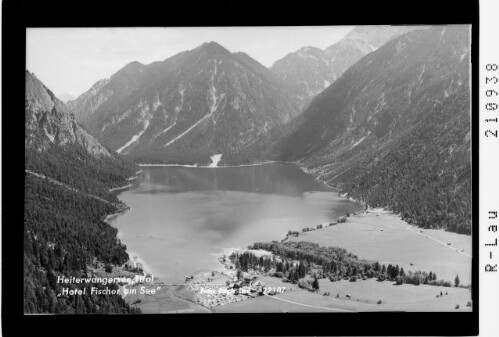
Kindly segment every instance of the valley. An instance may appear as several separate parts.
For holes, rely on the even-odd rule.
[[[140,259],[148,265],[147,272],[155,274],[162,289],[159,296],[128,295],[132,302],[140,300],[137,304],[143,313],[176,312],[199,312],[207,309],[212,312],[287,312],[408,310],[413,311],[456,311],[455,306],[459,304],[459,310],[472,310],[467,304],[471,299],[470,289],[423,284],[419,285],[409,284],[395,285],[395,281],[378,282],[375,278],[362,276],[354,283],[342,277],[333,283],[327,278],[319,280],[319,292],[311,292],[283,278],[274,277],[275,269],[267,271],[252,269],[243,274],[255,277],[266,287],[287,287],[286,292],[270,296],[220,295],[203,295],[203,291],[218,291],[237,279],[234,264],[230,269],[225,261],[232,253],[257,252],[238,247],[260,240],[274,240],[316,243],[323,247],[331,246],[344,248],[360,258],[403,268],[406,274],[421,271],[434,273],[439,279],[452,283],[458,274],[462,285],[471,285],[471,237],[437,230],[420,230],[401,220],[399,216],[382,209],[367,209],[343,198],[336,199],[336,204],[317,192],[304,194],[305,198],[297,204],[287,197],[284,202],[291,208],[284,212],[284,203],[264,195],[270,192],[299,197],[294,187],[288,185],[304,180],[293,178],[272,192],[267,187],[256,185],[266,181],[276,182],[277,176],[255,180],[257,173],[272,172],[282,164],[266,164],[247,167],[196,168],[164,166],[145,166],[132,188],[118,194],[132,209],[109,222],[120,230],[120,237],[130,249],[141,252]],[[192,207],[199,218],[177,212],[183,203]],[[312,213],[304,210],[297,212],[300,203],[308,204]],[[316,182],[309,186],[322,191],[324,185]],[[286,233],[296,230],[299,236],[289,236],[282,240]],[[257,193],[255,200],[245,198],[246,193]],[[191,224],[189,229],[176,228],[175,222],[180,225]],[[312,229],[302,233],[303,225],[312,225]],[[305,216],[301,222],[292,219],[298,216]],[[184,280],[184,275],[193,275],[192,280]],[[227,191],[235,189],[245,192],[241,194]],[[261,203],[266,206],[258,210],[254,208]],[[261,220],[252,219],[258,213]],[[202,255],[196,256],[196,251],[202,251]],[[340,208],[343,203],[351,206]],[[315,224],[320,224],[322,228],[315,228]]]
[[[325,48],[303,46],[266,66],[245,52],[227,48],[217,42],[205,42],[192,48],[176,50],[171,56],[154,62],[131,61],[75,98],[65,93],[61,102],[33,73],[26,70],[25,121],[25,313],[176,313],[261,312],[472,311],[472,212],[471,159],[470,26],[461,25],[443,26],[358,26]],[[60,296],[61,286],[55,280],[60,276],[154,275],[154,293],[81,297]],[[117,284],[114,288],[140,290],[141,284]]]

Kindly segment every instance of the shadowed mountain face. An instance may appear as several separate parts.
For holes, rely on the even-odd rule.
[[[343,38],[334,44],[323,50],[313,47],[304,47],[295,52],[289,54],[274,63],[270,68],[276,75],[293,88],[295,89],[301,107],[306,107],[310,100],[330,85],[338,78],[352,65],[364,56],[380,47],[387,42],[418,27],[404,26],[361,26],[355,28]]]
[[[127,184],[126,178],[134,174],[137,169],[135,165],[120,158],[116,153],[108,151],[78,124],[75,117],[65,104],[61,101],[31,73],[25,70],[25,158],[24,215],[24,312],[29,313],[117,313],[136,312],[117,294],[100,298],[84,295],[78,303],[65,296],[56,296],[61,290],[55,279],[60,276],[82,277],[87,275],[87,267],[94,259],[107,264],[121,265],[129,259],[126,248],[117,237],[117,230],[102,220],[106,216],[126,208],[109,189]],[[90,282],[86,287],[102,285]]]
[[[300,112],[290,89],[276,76],[263,66],[244,53],[232,53],[216,43],[210,41],[190,51],[183,52],[163,61],[145,65],[135,62],[129,64],[108,79],[97,82],[90,90],[71,102],[71,106],[85,127],[104,144],[120,153],[146,161],[198,163],[209,162],[209,157],[217,153],[226,154],[238,151],[265,132],[292,119]]]
[[[25,161],[26,169],[51,178],[76,189],[110,200],[117,200],[114,195],[109,194],[108,188],[122,185],[126,178],[132,175],[136,169],[135,165],[124,160],[114,152],[110,151],[103,146],[77,123],[74,114],[33,74],[26,70],[25,75]]]
[[[334,83],[315,98],[307,109],[292,122],[274,150],[282,160],[303,162],[328,183],[340,186],[352,196],[367,201],[372,205],[388,205],[401,212],[412,221],[424,226],[441,226],[460,232],[469,232],[471,228],[470,105],[470,35],[469,28],[464,26],[449,26],[413,31],[391,41],[363,58],[349,69]]]
[[[368,55],[345,72],[341,78],[315,98],[308,108],[295,123],[299,124],[298,129],[284,141],[283,157],[292,160],[315,158],[323,158],[327,162],[345,152],[349,156],[370,144],[377,145],[406,133],[430,114],[427,109],[433,109],[465,86],[469,88],[469,35],[466,27],[441,27],[428,30],[417,30],[390,42],[378,50]]]
[[[46,150],[51,147],[58,146],[69,147],[75,145],[83,147],[88,153],[94,156],[112,157],[109,151],[101,145],[89,134],[77,124],[76,119],[63,102],[56,98],[54,94],[39,81],[35,76],[28,71],[25,72],[25,83],[26,87],[25,96],[25,116],[26,122],[25,143],[25,147],[39,151]]]
[[[136,62],[129,64],[109,79],[98,82],[92,89],[71,103],[88,129],[108,146],[141,161],[157,161],[181,163],[207,163],[212,154],[223,153],[222,164],[241,164],[264,160],[298,161],[305,165],[324,181],[373,206],[387,206],[402,214],[406,220],[424,227],[443,227],[463,234],[471,231],[470,99],[469,84],[470,58],[470,34],[468,26],[441,26],[422,29],[415,27],[358,27],[339,42],[323,51],[315,48],[304,48],[287,60],[304,59],[312,68],[302,68],[296,73],[276,70],[287,62],[277,61],[270,71],[244,53],[231,53],[216,43],[206,43],[197,48],[146,66]],[[306,98],[315,95],[324,88],[323,77],[318,81],[313,69],[330,69],[333,62],[338,73],[331,78],[331,84],[316,96],[299,115],[299,108]],[[302,74],[318,85],[316,91],[304,95],[299,86]],[[325,51],[331,58],[325,63]],[[325,64],[310,61],[321,59]]]

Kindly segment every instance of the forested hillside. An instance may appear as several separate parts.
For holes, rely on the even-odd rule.
[[[284,126],[274,128],[241,151],[226,159],[236,164],[248,162],[270,160],[298,162],[326,183],[340,188],[342,192],[371,206],[390,208],[399,213],[409,222],[428,228],[442,228],[460,233],[471,233],[471,129],[469,72],[470,68],[470,32],[467,26],[441,26],[407,33],[389,42],[362,58],[312,101],[306,110]]]
[[[103,147],[75,122],[75,118],[63,104],[32,74],[26,71],[26,101],[25,108],[26,124],[25,157],[24,252],[24,313],[122,313],[135,311],[118,295],[81,296],[65,295],[60,296],[62,285],[74,289],[74,285],[57,283],[57,276],[76,277],[87,276],[87,266],[97,261],[108,264],[121,265],[128,260],[126,248],[117,237],[117,230],[102,220],[106,215],[126,209],[126,205],[120,203],[114,195],[109,192],[109,188],[125,185],[127,177],[134,175],[137,168],[134,164],[125,161]],[[102,289],[102,284],[89,284],[85,287],[95,286]]]
[[[116,211],[115,205],[84,196],[31,175],[27,175],[25,179],[24,251],[24,309],[26,313],[122,313],[131,312],[130,307],[119,295],[103,295],[55,296],[60,294],[63,286],[72,289],[84,289],[80,286],[57,283],[57,276],[76,277],[87,277],[87,266],[96,259],[101,262],[121,265],[129,260],[126,248],[117,238],[117,230],[102,220],[104,216]],[[87,284],[87,292],[92,285],[103,289],[102,284]],[[114,283],[110,288],[117,287]]]
[[[328,173],[322,178],[326,180],[334,177],[333,181],[339,181],[338,186],[351,197],[361,200],[374,207],[387,206],[401,215],[408,222],[426,228],[443,228],[458,233],[471,234],[471,211],[472,205],[470,141],[471,137],[469,115],[461,112],[468,112],[470,103],[469,88],[465,88],[452,95],[432,111],[427,111],[428,117],[412,132],[399,138],[391,144],[354,162],[346,169],[346,162],[339,170],[339,164],[336,177]]]
[[[467,26],[443,26],[407,33],[367,55],[345,72],[341,78],[319,95],[291,126],[292,131],[280,141],[274,153],[281,153],[280,159],[299,161],[328,184],[339,187],[350,196],[366,202],[371,206],[388,207],[400,213],[409,222],[428,228],[441,228],[467,234],[471,233],[471,131],[469,71],[470,67],[470,34]]]

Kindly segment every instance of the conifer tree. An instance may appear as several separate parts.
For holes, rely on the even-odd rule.
[[[319,289],[319,283],[317,277],[316,273],[315,275],[314,273],[314,278],[312,282],[312,288],[316,291],[320,290]]]

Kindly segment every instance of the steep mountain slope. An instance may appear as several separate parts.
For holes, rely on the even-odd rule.
[[[236,152],[265,132],[292,119],[299,112],[292,93],[280,79],[259,63],[243,53],[233,53],[214,42],[209,42],[189,51],[183,52],[163,61],[145,65],[136,62],[129,64],[109,79],[98,82],[95,86],[70,104],[86,128],[104,144],[122,154],[130,155],[141,161],[152,161],[196,163],[207,163],[210,156],[218,153],[225,154]]]
[[[48,89],[32,74],[26,71],[25,77],[26,83],[25,106],[25,119],[26,123],[25,138],[25,146],[39,151],[46,150],[50,147],[55,145],[60,146],[79,145],[83,147],[92,155],[111,157],[111,154],[90,135],[76,123],[76,118],[69,111],[63,102],[56,98],[54,94]]]
[[[104,297],[83,295],[80,302],[71,296],[55,296],[61,293],[63,284],[56,282],[58,276],[84,277],[87,273],[87,265],[96,260],[101,262],[121,265],[128,260],[126,248],[117,238],[117,230],[102,220],[105,216],[127,208],[108,190],[113,187],[126,185],[126,178],[134,174],[136,166],[123,160],[116,154],[107,150],[75,122],[74,116],[63,103],[30,72],[26,70],[25,77],[26,88],[25,95],[25,165],[26,169],[25,186],[24,220],[24,308],[26,313],[94,313],[127,312],[133,311],[125,301],[118,295]],[[103,287],[88,283],[87,287],[94,286]]]
[[[280,159],[300,161],[329,184],[342,187],[343,191],[374,206],[390,206],[411,221],[423,226],[440,227],[467,233],[471,230],[470,104],[469,81],[470,59],[470,32],[467,26],[445,26],[411,32],[389,42],[374,52],[367,55],[349,69],[332,85],[315,98],[307,109],[290,124],[291,131],[277,146]]]
[[[274,62],[270,69],[280,78],[287,83],[297,91],[300,102],[300,107],[306,107],[310,100],[326,88],[338,78],[352,65],[367,54],[375,50],[390,40],[405,33],[418,28],[414,26],[360,26],[355,28],[339,41],[324,50],[313,47],[304,47],[295,52],[288,54],[283,58]]]

